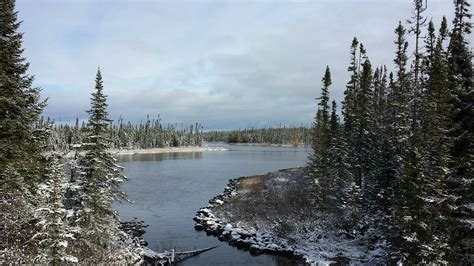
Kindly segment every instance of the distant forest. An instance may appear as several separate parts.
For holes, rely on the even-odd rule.
[[[225,131],[208,131],[203,134],[204,140],[210,142],[242,143],[257,144],[280,144],[297,146],[302,145],[310,145],[311,141],[311,128],[302,126],[298,127],[289,127],[281,126],[279,127],[254,129],[254,128],[249,129]]]
[[[130,122],[124,122],[122,118],[118,119],[117,123],[109,122],[107,127],[108,137],[110,141],[110,147],[116,149],[130,149],[137,148],[142,149],[189,146],[202,146],[203,140],[202,124],[196,123],[188,126],[173,124],[162,125],[159,114],[156,119],[151,119],[148,115],[146,120],[136,124]],[[85,138],[87,134],[87,123],[79,123],[79,119],[76,119],[75,125],[71,126],[67,124],[63,124],[55,125],[50,139],[51,145],[58,150],[66,151],[71,150],[82,142]],[[42,119],[39,123],[44,123]],[[47,118],[46,124],[49,123]]]
[[[117,123],[109,122],[107,129],[109,138],[111,142],[111,148],[118,149],[132,149],[137,148],[142,149],[193,146],[202,146],[204,141],[209,142],[223,142],[233,144],[269,144],[298,146],[311,144],[312,134],[312,129],[304,126],[296,127],[289,127],[283,126],[257,129],[253,128],[249,129],[226,131],[204,131],[203,127],[199,122],[188,126],[173,124],[162,125],[159,114],[156,119],[151,119],[148,115],[146,120],[134,125],[131,121],[125,122],[120,117]],[[51,145],[57,150],[66,151],[73,150],[75,146],[79,145],[85,137],[87,133],[87,126],[85,122],[81,123],[78,118],[73,126],[66,124],[54,125],[50,140]],[[41,119],[39,124],[47,124],[52,121]]]

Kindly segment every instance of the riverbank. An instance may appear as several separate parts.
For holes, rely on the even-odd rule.
[[[217,236],[219,240],[227,242],[231,245],[248,250],[253,254],[267,253],[298,257],[310,264],[351,263],[378,263],[385,254],[383,249],[370,241],[365,235],[350,236],[325,229],[328,222],[323,216],[314,212],[314,204],[309,197],[312,185],[305,168],[293,168],[262,175],[243,177],[231,180],[223,192],[209,201],[209,205],[200,209],[194,219],[196,230],[205,230],[207,234]]]
[[[222,147],[214,147],[204,146],[200,147],[196,146],[189,146],[187,147],[171,147],[161,148],[139,149],[111,149],[110,151],[115,154],[120,156],[121,155],[147,154],[168,153],[178,153],[199,152],[220,151],[224,151],[228,150]]]
[[[114,155],[119,156],[131,155],[140,154],[149,154],[172,153],[182,153],[205,152],[211,152],[228,151],[224,148],[219,146],[201,146],[203,147],[195,146],[189,146],[185,147],[171,147],[161,148],[139,149],[110,149],[109,151],[113,153]],[[69,158],[74,156],[75,152],[71,151],[65,156]]]
[[[290,144],[279,144],[261,143],[228,143],[228,145],[243,146],[248,146],[267,147],[275,147],[294,148],[302,148],[309,147],[309,145],[301,144],[296,145]]]

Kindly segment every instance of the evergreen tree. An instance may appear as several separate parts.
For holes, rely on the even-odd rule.
[[[443,225],[444,223],[444,214],[437,210],[441,209],[444,204],[446,197],[443,190],[448,172],[450,158],[449,151],[452,145],[452,141],[447,134],[451,127],[452,107],[450,103],[451,98],[447,84],[448,80],[448,75],[446,54],[443,47],[443,42],[447,35],[447,25],[446,20],[444,17],[432,56],[428,54],[430,63],[427,73],[428,78],[423,99],[423,128],[421,136],[423,141],[421,146],[423,167],[423,172],[422,189],[420,196],[423,201],[423,209],[428,211],[424,217],[428,227],[425,229],[429,235],[424,246],[432,248],[432,251],[422,251],[428,261],[441,261],[446,249],[446,232]],[[428,46],[432,45],[428,42]]]
[[[76,211],[76,218],[75,222],[81,229],[77,237],[76,251],[75,255],[83,262],[102,262],[110,260],[110,254],[114,249],[114,240],[120,239],[122,233],[119,228],[119,218],[115,210],[112,209],[112,202],[116,199],[120,199],[125,197],[124,193],[120,190],[121,183],[126,179],[122,172],[122,168],[116,164],[112,155],[108,150],[110,146],[110,142],[107,129],[110,121],[108,117],[106,97],[103,91],[103,83],[100,69],[97,71],[95,91],[92,95],[91,102],[91,108],[88,112],[90,116],[88,122],[87,135],[82,146],[86,154],[79,161],[79,176],[76,182],[79,189],[79,196],[80,204]]]
[[[328,160],[328,155],[330,139],[329,130],[329,88],[332,82],[331,77],[330,70],[327,66],[322,82],[323,86],[321,90],[321,97],[319,98],[318,108],[313,126],[313,131],[312,144],[313,152],[310,158],[311,171],[315,180],[315,190],[316,196],[319,206],[323,210],[328,207],[327,191],[327,187],[329,184],[329,178],[328,173],[329,169]]]
[[[332,104],[330,123],[330,143],[328,149],[328,182],[326,190],[329,197],[330,210],[336,222],[332,225],[339,229],[343,229],[347,235],[352,235],[354,226],[360,215],[360,208],[358,203],[358,199],[360,191],[358,186],[355,185],[354,179],[350,170],[350,166],[344,132],[339,120],[337,113],[337,106],[334,100]]]
[[[472,54],[469,47],[469,35],[472,27],[471,22],[470,5],[467,0],[454,0],[455,12],[448,50],[448,86],[450,90],[454,109],[452,118],[454,125],[450,133],[453,143],[450,153],[452,157],[451,172],[448,176],[446,193],[450,195],[449,230],[451,251],[450,258],[459,261],[462,257],[466,262],[470,259],[465,255],[473,252],[474,239],[467,237],[473,231],[469,221],[474,215],[471,205],[474,200],[473,168],[474,164],[474,125],[473,121],[474,111],[473,104],[474,100],[472,58]]]
[[[324,76],[322,80],[323,85],[321,93],[320,102],[319,104],[321,112],[322,118],[322,124],[324,125],[326,133],[327,133],[329,125],[329,108],[330,110],[329,103],[329,88],[332,83],[331,79],[331,75],[329,67],[327,65]]]
[[[356,178],[356,182],[362,189],[365,197],[371,185],[369,181],[368,185],[363,183],[371,178],[371,172],[373,168],[373,119],[373,110],[372,71],[370,60],[365,59],[360,77],[360,85],[359,92],[356,96],[356,102],[355,127],[355,133],[352,137],[354,140],[355,147],[354,162],[358,171],[355,172]]]
[[[17,12],[14,11],[15,1],[11,0],[2,0],[0,7],[0,58],[0,155],[0,176],[3,181],[1,191],[21,188],[23,182],[31,187],[36,183],[38,175],[36,166],[38,161],[43,160],[40,154],[41,148],[41,142],[37,141],[38,134],[42,134],[41,130],[35,127],[45,103],[40,101],[40,89],[32,86],[33,76],[27,74],[29,65],[22,56],[22,33],[17,32],[20,24],[17,20]],[[21,176],[23,180],[18,179],[13,176]],[[6,173],[7,170],[15,173]]]
[[[59,155],[53,154],[51,157],[45,182],[39,188],[40,194],[42,198],[40,205],[36,210],[36,214],[40,220],[40,227],[39,232],[32,238],[39,241],[39,251],[35,259],[36,262],[49,263],[56,265],[68,262],[77,262],[77,258],[68,255],[66,250],[68,245],[68,241],[72,240],[72,233],[66,220],[66,210],[63,204],[67,183],[64,177],[64,171],[63,166],[60,161]]]
[[[414,8],[411,19],[407,21],[411,26],[408,31],[415,36],[415,47],[413,65],[412,85],[413,93],[412,118],[412,126],[415,133],[415,138],[418,134],[420,129],[420,111],[421,105],[420,101],[421,89],[420,75],[422,54],[420,50],[420,40],[421,30],[426,24],[427,19],[423,15],[427,8],[427,1],[419,0],[413,0],[413,4]]]
[[[395,31],[397,38],[395,42],[397,48],[394,62],[396,66],[396,79],[393,84],[393,91],[392,89],[393,96],[390,103],[393,105],[393,115],[395,115],[392,120],[392,125],[396,150],[398,156],[401,156],[402,152],[407,145],[408,140],[410,136],[411,122],[411,109],[409,104],[412,95],[410,89],[409,78],[409,74],[406,70],[407,62],[408,58],[407,53],[408,42],[405,41],[405,29],[400,22]]]
[[[397,181],[397,177],[399,170],[400,159],[396,151],[396,143],[394,129],[395,121],[397,118],[396,114],[395,95],[395,87],[394,76],[392,72],[390,72],[388,82],[386,96],[386,109],[383,116],[383,125],[382,127],[383,131],[381,137],[382,148],[378,171],[379,173],[377,177],[378,194],[379,198],[378,203],[386,217],[393,215],[393,205],[395,194],[394,188]],[[386,222],[386,230],[390,227],[392,228],[393,218]]]
[[[40,98],[40,89],[32,86],[33,77],[27,73],[29,65],[22,56],[22,33],[18,32],[20,23],[17,19],[14,0],[0,0],[0,7],[0,158],[0,212],[3,216],[0,220],[0,262],[19,263],[25,263],[29,261],[35,249],[34,242],[29,240],[34,233],[34,221],[32,213],[35,205],[35,198],[38,184],[41,180],[45,167],[45,161],[41,151],[48,136],[48,129],[39,126],[39,117],[45,104]]]
[[[350,64],[347,71],[351,74],[350,79],[346,86],[346,89],[344,93],[344,100],[342,104],[342,111],[344,118],[344,131],[348,146],[348,154],[349,158],[355,158],[356,152],[354,148],[355,146],[352,136],[355,134],[355,127],[356,103],[356,96],[358,92],[359,84],[359,64],[357,58],[357,53],[359,48],[359,44],[358,39],[354,37],[351,45],[350,52]],[[354,165],[350,171],[355,174]]]

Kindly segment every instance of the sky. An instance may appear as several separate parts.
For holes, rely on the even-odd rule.
[[[348,79],[349,48],[354,35],[364,44],[373,66],[386,64],[391,69],[394,55],[394,30],[400,21],[404,22],[411,16],[412,0],[382,0],[258,1],[202,1],[102,0],[18,0],[16,7],[21,24],[20,30],[24,33],[24,55],[30,63],[29,72],[35,76],[35,85],[43,89],[42,94],[49,102],[43,114],[61,123],[71,123],[77,116],[81,120],[86,120],[97,67],[101,67],[105,91],[108,96],[110,117],[116,120],[121,115],[125,121],[137,122],[160,114],[164,123],[188,124],[200,121],[206,131],[282,125],[310,125],[316,109],[316,98],[320,94],[321,80],[327,65],[331,68],[333,84],[330,89],[330,96],[340,102]],[[433,20],[437,29],[443,15],[452,21],[453,5],[451,0],[429,0],[425,15]],[[413,41],[408,50],[413,53]]]

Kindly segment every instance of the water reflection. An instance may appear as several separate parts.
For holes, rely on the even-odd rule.
[[[118,155],[117,158],[119,162],[145,161],[153,161],[176,160],[191,160],[202,159],[202,152],[185,152],[187,153],[179,152],[174,152],[170,153],[166,153],[144,154],[136,154]]]

